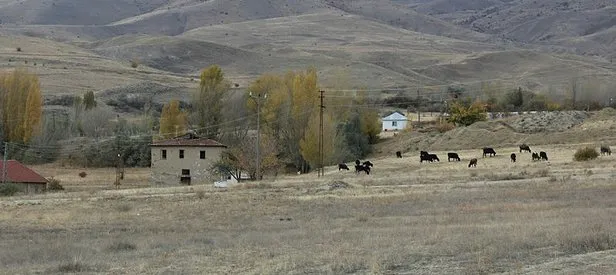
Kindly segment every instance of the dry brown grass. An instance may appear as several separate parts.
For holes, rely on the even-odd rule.
[[[207,186],[143,188],[144,183],[134,184],[131,189],[111,190],[111,186],[95,184],[90,178],[104,178],[105,170],[88,170],[88,178],[82,179],[71,169],[36,168],[62,178],[67,190],[61,193],[1,199],[0,225],[3,235],[0,245],[0,269],[8,274],[23,273],[89,272],[147,274],[164,273],[205,274],[294,274],[307,273],[330,274],[350,273],[367,274],[477,274],[501,272],[524,273],[549,272],[558,266],[566,274],[569,267],[577,273],[609,271],[616,269],[616,214],[616,186],[613,180],[613,158],[605,158],[585,163],[573,162],[570,156],[574,148],[549,147],[551,163],[533,162],[523,156],[513,165],[505,156],[482,159],[476,169],[466,168],[467,162],[420,164],[418,159],[375,159],[374,173],[369,176],[328,169],[324,178],[317,178],[313,175],[294,175],[222,190]],[[334,181],[345,181],[350,187],[331,189],[328,185]],[[476,155],[476,151],[459,151],[463,160]],[[593,263],[584,269],[578,257]]]

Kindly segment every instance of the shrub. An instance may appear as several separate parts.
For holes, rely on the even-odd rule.
[[[58,266],[58,271],[62,273],[72,273],[85,272],[89,272],[94,271],[94,269],[86,264],[83,263],[78,261],[76,261],[69,263],[65,263]]]
[[[586,161],[590,160],[595,159],[599,156],[599,154],[595,148],[591,147],[587,147],[579,149],[578,149],[574,155],[574,160],[577,161]]]
[[[53,177],[48,179],[47,190],[52,191],[57,191],[64,190],[63,186],[60,184],[60,180],[56,179],[54,179]]]
[[[443,123],[439,123],[436,127],[436,128],[440,133],[444,133],[454,129],[455,127],[456,126],[452,123],[447,122]]]
[[[0,196],[12,196],[20,191],[22,191],[21,190],[17,184],[9,183],[0,183]]]
[[[132,68],[137,68],[139,65],[139,61],[136,59],[134,59],[130,61],[130,64]]]
[[[78,177],[84,178],[88,175],[87,174],[85,171],[80,172],[78,175],[80,176]]]
[[[21,52],[22,51],[21,47],[18,47],[16,48],[17,52]]]
[[[107,248],[108,251],[114,251],[118,252],[125,251],[136,250],[137,248],[138,247],[134,244],[125,242],[118,242],[110,245]]]
[[[479,121],[483,121],[487,119],[487,115],[485,105],[481,102],[477,101],[467,106],[467,105],[462,102],[454,102],[450,108],[450,114],[449,121],[453,123],[468,126],[474,123]]]

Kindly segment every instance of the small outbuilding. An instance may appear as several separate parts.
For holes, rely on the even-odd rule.
[[[406,116],[402,113],[398,111],[397,111],[390,113],[383,117],[382,118],[382,131],[386,132],[387,131],[397,131],[405,129],[407,125],[408,120]]]
[[[22,164],[18,161],[14,160],[10,160],[6,161],[6,168],[5,166],[5,162],[0,160],[0,185],[3,182],[17,184],[21,188],[23,192],[30,193],[37,193],[44,192],[47,186],[48,180],[43,177],[34,171]]]

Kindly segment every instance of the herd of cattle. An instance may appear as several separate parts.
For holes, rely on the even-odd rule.
[[[548,157],[547,153],[543,151],[538,152],[532,152],[528,144],[519,145],[519,153],[526,152],[531,153],[532,161],[548,161]],[[365,172],[366,174],[370,174],[370,171],[373,165],[370,161],[364,161],[363,163],[359,160],[355,160],[355,173]],[[440,160],[436,154],[431,154],[426,151],[420,151],[420,163],[427,162],[440,162]],[[496,152],[493,148],[485,147],[483,149],[483,157],[492,157],[496,156]],[[458,154],[454,152],[447,152],[448,162],[455,161],[461,161],[461,160]],[[600,148],[601,155],[611,155],[611,149],[607,146],[602,145]],[[477,158],[472,158],[467,167],[476,167],[478,162]],[[350,170],[346,164],[342,163],[338,165],[339,171],[344,170]],[[517,158],[516,154],[512,153],[510,156],[510,162],[516,162]],[[397,150],[396,155],[397,158],[402,158],[402,152]]]

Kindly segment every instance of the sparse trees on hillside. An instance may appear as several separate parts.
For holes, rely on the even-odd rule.
[[[469,105],[459,101],[451,103],[450,110],[450,114],[449,121],[456,124],[467,126],[479,121],[483,121],[487,119],[487,116],[485,107],[485,103],[478,101],[473,102]]]
[[[94,93],[93,91],[89,91],[84,94],[82,102],[83,104],[83,106],[86,111],[94,108],[98,105],[97,104]]]
[[[0,107],[2,110],[2,117],[4,140],[12,142],[28,143],[39,130],[42,114],[42,100],[38,76],[25,70],[19,69],[9,72],[0,74]]]
[[[198,127],[197,133],[208,138],[218,138],[220,134],[220,125],[223,120],[222,112],[223,106],[223,101],[225,96],[231,88],[231,83],[225,79],[222,69],[216,65],[212,65],[202,71],[200,78],[200,85],[193,97],[192,104],[192,117]]]

